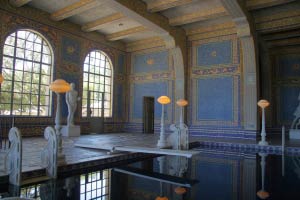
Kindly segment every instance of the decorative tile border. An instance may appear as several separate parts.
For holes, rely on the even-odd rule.
[[[200,136],[210,138],[214,138],[233,139],[241,139],[252,140],[256,140],[257,134],[257,132],[255,131],[250,131],[244,130],[241,128],[220,127],[213,127],[215,128],[210,127],[196,126],[193,126],[189,127],[189,134],[192,136]]]
[[[145,73],[137,75],[131,75],[130,78],[130,82],[142,82],[147,81],[164,80],[173,80],[174,78],[174,72],[159,72],[155,73]]]
[[[218,67],[210,69],[192,69],[191,76],[193,78],[197,78],[195,77],[201,76],[218,75],[232,74],[233,73],[238,72],[239,68],[238,66],[226,67],[221,67],[223,66],[219,67]]]
[[[209,149],[215,150],[230,151],[256,154],[257,153],[265,153],[278,155],[282,155],[282,147],[277,145],[274,145],[262,146],[255,143],[253,144],[238,143],[230,142],[223,142],[203,141],[199,141],[199,143],[200,147],[195,148],[195,150],[200,149],[198,150]],[[288,155],[295,155],[299,156],[300,154],[300,147],[285,147],[285,154]]]

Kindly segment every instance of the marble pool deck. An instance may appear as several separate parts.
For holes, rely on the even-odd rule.
[[[98,143],[100,147],[106,145],[117,146],[124,146],[128,145],[142,148],[144,147],[155,148],[159,135],[155,134],[127,133],[111,133],[109,134],[99,134],[83,135],[79,137],[63,137],[63,153],[65,154],[66,162],[58,166],[58,174],[61,175],[75,170],[82,172],[86,171],[92,168],[103,169],[107,167],[112,167],[127,162],[141,160],[155,155],[151,154],[128,152],[119,152],[109,155],[107,150],[92,149],[77,147],[74,145],[79,142],[92,143]],[[257,142],[253,140],[233,140],[218,138],[190,137],[190,141],[195,149],[208,149],[212,148],[224,151],[234,151],[255,153],[262,152],[273,154],[282,154],[281,138],[275,137],[269,140],[269,146],[263,146],[257,145]],[[42,149],[46,146],[47,141],[42,137],[37,137],[23,138],[22,176],[24,180],[34,177],[38,177],[45,174],[45,170],[42,166],[40,157]],[[285,153],[295,155],[300,155],[300,140],[290,141],[287,138],[286,142]],[[4,173],[2,169],[0,169],[0,178],[7,177]],[[0,159],[0,168],[3,168],[3,160]]]

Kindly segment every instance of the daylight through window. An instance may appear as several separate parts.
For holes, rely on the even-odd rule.
[[[53,56],[51,48],[48,42],[39,34],[30,30],[20,30],[11,34],[6,38],[3,50],[3,58],[2,73],[5,79],[1,86],[0,97],[0,114],[3,115],[32,116],[51,116],[51,93],[49,90],[49,85],[52,79]]]
[[[103,52],[97,50],[91,52],[86,56],[84,64],[83,77],[83,87],[82,110],[82,116],[87,118],[88,114],[88,107],[90,107],[90,117],[101,117],[103,112],[105,117],[110,117],[112,112],[112,80],[112,67],[111,63],[109,59]]]

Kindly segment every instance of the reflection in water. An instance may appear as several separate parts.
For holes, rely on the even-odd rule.
[[[28,186],[22,186],[21,188],[13,185],[9,186],[9,190],[8,193],[0,194],[0,199],[4,197],[15,196],[19,196],[23,198],[30,198],[38,200],[87,200],[91,199],[108,200],[110,199],[110,182],[111,170],[107,168],[106,170],[98,171],[80,175],[78,176],[69,177],[64,179],[50,180],[40,183],[36,184],[32,184]]]
[[[294,171],[296,174],[299,180],[300,178],[300,157],[293,157],[292,159],[294,166],[295,166]]]
[[[261,182],[262,180],[261,187],[261,191],[260,189],[257,193],[257,196],[262,199],[266,199],[270,196],[268,192],[266,191],[265,190],[265,178],[266,162],[266,157],[269,155],[265,153],[259,153],[259,155],[261,158],[261,163],[260,161],[261,167]]]
[[[34,198],[38,200],[42,199],[40,197],[40,188],[41,184],[37,184],[35,185],[34,185],[26,187],[21,188],[21,193],[20,197],[25,198]]]
[[[102,170],[104,171],[99,171],[86,174],[80,176],[80,200],[97,199],[106,200],[110,199],[109,193],[110,177],[110,170]]]
[[[266,199],[278,200],[287,199],[295,200],[299,199],[300,193],[299,187],[300,181],[298,177],[300,174],[300,157],[285,155],[285,157],[263,153],[258,154],[211,150],[204,150],[198,149],[199,154],[190,159],[186,159],[182,157],[170,156],[166,156],[116,167],[116,168],[92,172],[63,179],[51,180],[15,188],[0,185],[0,195],[2,198],[12,196],[18,196],[43,200],[87,200],[91,199],[116,200],[153,200],[157,197],[164,197],[170,200],[243,200]]]

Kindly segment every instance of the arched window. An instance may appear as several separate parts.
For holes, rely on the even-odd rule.
[[[91,109],[90,117],[101,117],[103,112],[105,117],[112,117],[112,75],[113,75],[111,62],[107,55],[100,51],[96,50],[91,52],[86,56],[84,64],[83,77],[83,87],[82,110],[82,116],[87,118],[88,114],[88,105]]]
[[[1,85],[0,96],[0,114],[3,115],[30,116],[51,116],[51,93],[49,89],[49,85],[52,79],[53,57],[52,49],[46,39],[36,32],[31,30],[18,30],[7,37],[3,48],[2,67],[2,73],[5,80]]]

